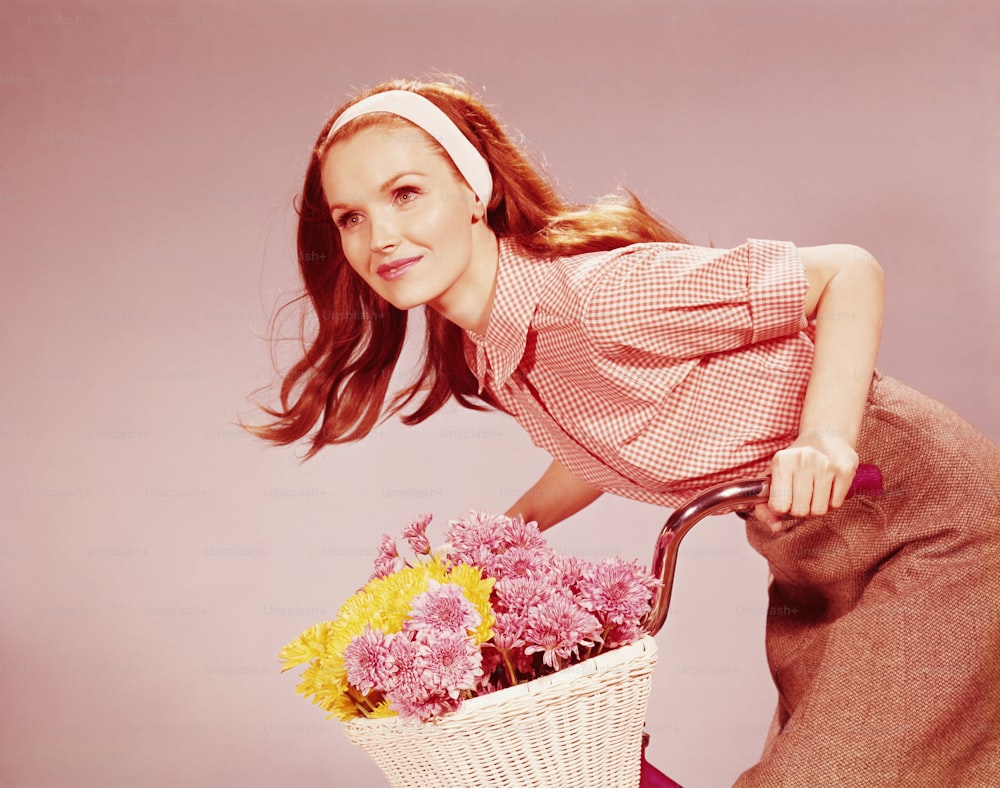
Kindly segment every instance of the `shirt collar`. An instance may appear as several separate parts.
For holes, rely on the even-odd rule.
[[[521,360],[526,346],[528,331],[538,303],[546,268],[546,261],[519,248],[512,239],[501,237],[498,244],[499,252],[497,281],[488,324],[485,336],[467,330],[466,334],[476,346],[476,361],[475,370],[480,394],[484,388],[488,379],[495,389],[502,387],[514,372]]]

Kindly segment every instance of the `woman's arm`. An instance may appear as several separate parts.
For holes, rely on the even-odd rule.
[[[790,446],[776,454],[771,465],[771,492],[767,506],[758,506],[756,514],[775,530],[780,530],[779,516],[788,513],[796,517],[821,515],[843,503],[859,462],[855,448],[877,354],[883,318],[884,284],[882,269],[870,253],[850,244],[799,248],[809,285],[805,307],[807,316],[816,316],[816,339],[814,363],[801,414],[798,439]]]
[[[580,510],[598,498],[603,493],[579,479],[558,462],[554,460],[542,476],[507,512],[507,516],[521,515],[525,521],[536,521],[540,530],[545,530]]]

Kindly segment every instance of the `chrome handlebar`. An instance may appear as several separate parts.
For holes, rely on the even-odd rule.
[[[705,517],[723,510],[744,511],[769,499],[770,478],[760,478],[717,485],[694,497],[672,512],[662,529],[655,546],[651,570],[653,575],[661,579],[661,585],[654,596],[650,612],[645,617],[643,625],[648,633],[654,635],[662,628],[668,613],[680,542],[693,526]],[[876,498],[882,493],[882,474],[876,465],[860,465],[847,497],[851,497],[856,494]]]

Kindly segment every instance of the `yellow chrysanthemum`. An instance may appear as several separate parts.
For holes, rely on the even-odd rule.
[[[315,625],[306,630],[297,638],[282,649],[279,656],[283,663],[282,672],[286,671],[291,668],[322,656],[327,652],[327,643],[332,630],[337,624],[333,621],[327,621]]]
[[[436,561],[412,567],[408,567],[388,576],[370,581],[364,588],[373,596],[371,613],[366,622],[389,635],[401,631],[403,622],[410,610],[413,599],[418,595],[427,591],[431,577],[444,571]],[[356,634],[360,634],[364,630],[362,626]]]
[[[451,568],[435,556],[431,556],[426,565],[430,578],[435,580],[440,583],[445,581],[450,575]]]
[[[388,700],[381,703],[373,710],[367,714],[368,717],[373,718],[383,718],[397,716],[396,712],[390,709]]]
[[[323,706],[324,709],[330,712],[327,719],[335,718],[341,720],[346,720],[355,718],[359,716],[359,708],[353,699],[347,693],[343,693],[333,698],[328,706]]]

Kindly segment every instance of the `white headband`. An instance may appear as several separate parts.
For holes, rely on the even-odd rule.
[[[431,101],[413,91],[399,90],[390,90],[371,95],[351,106],[338,116],[327,136],[327,141],[348,122],[362,115],[379,112],[386,112],[399,116],[421,128],[441,145],[484,206],[488,207],[492,191],[492,179],[487,162],[447,115]]]

